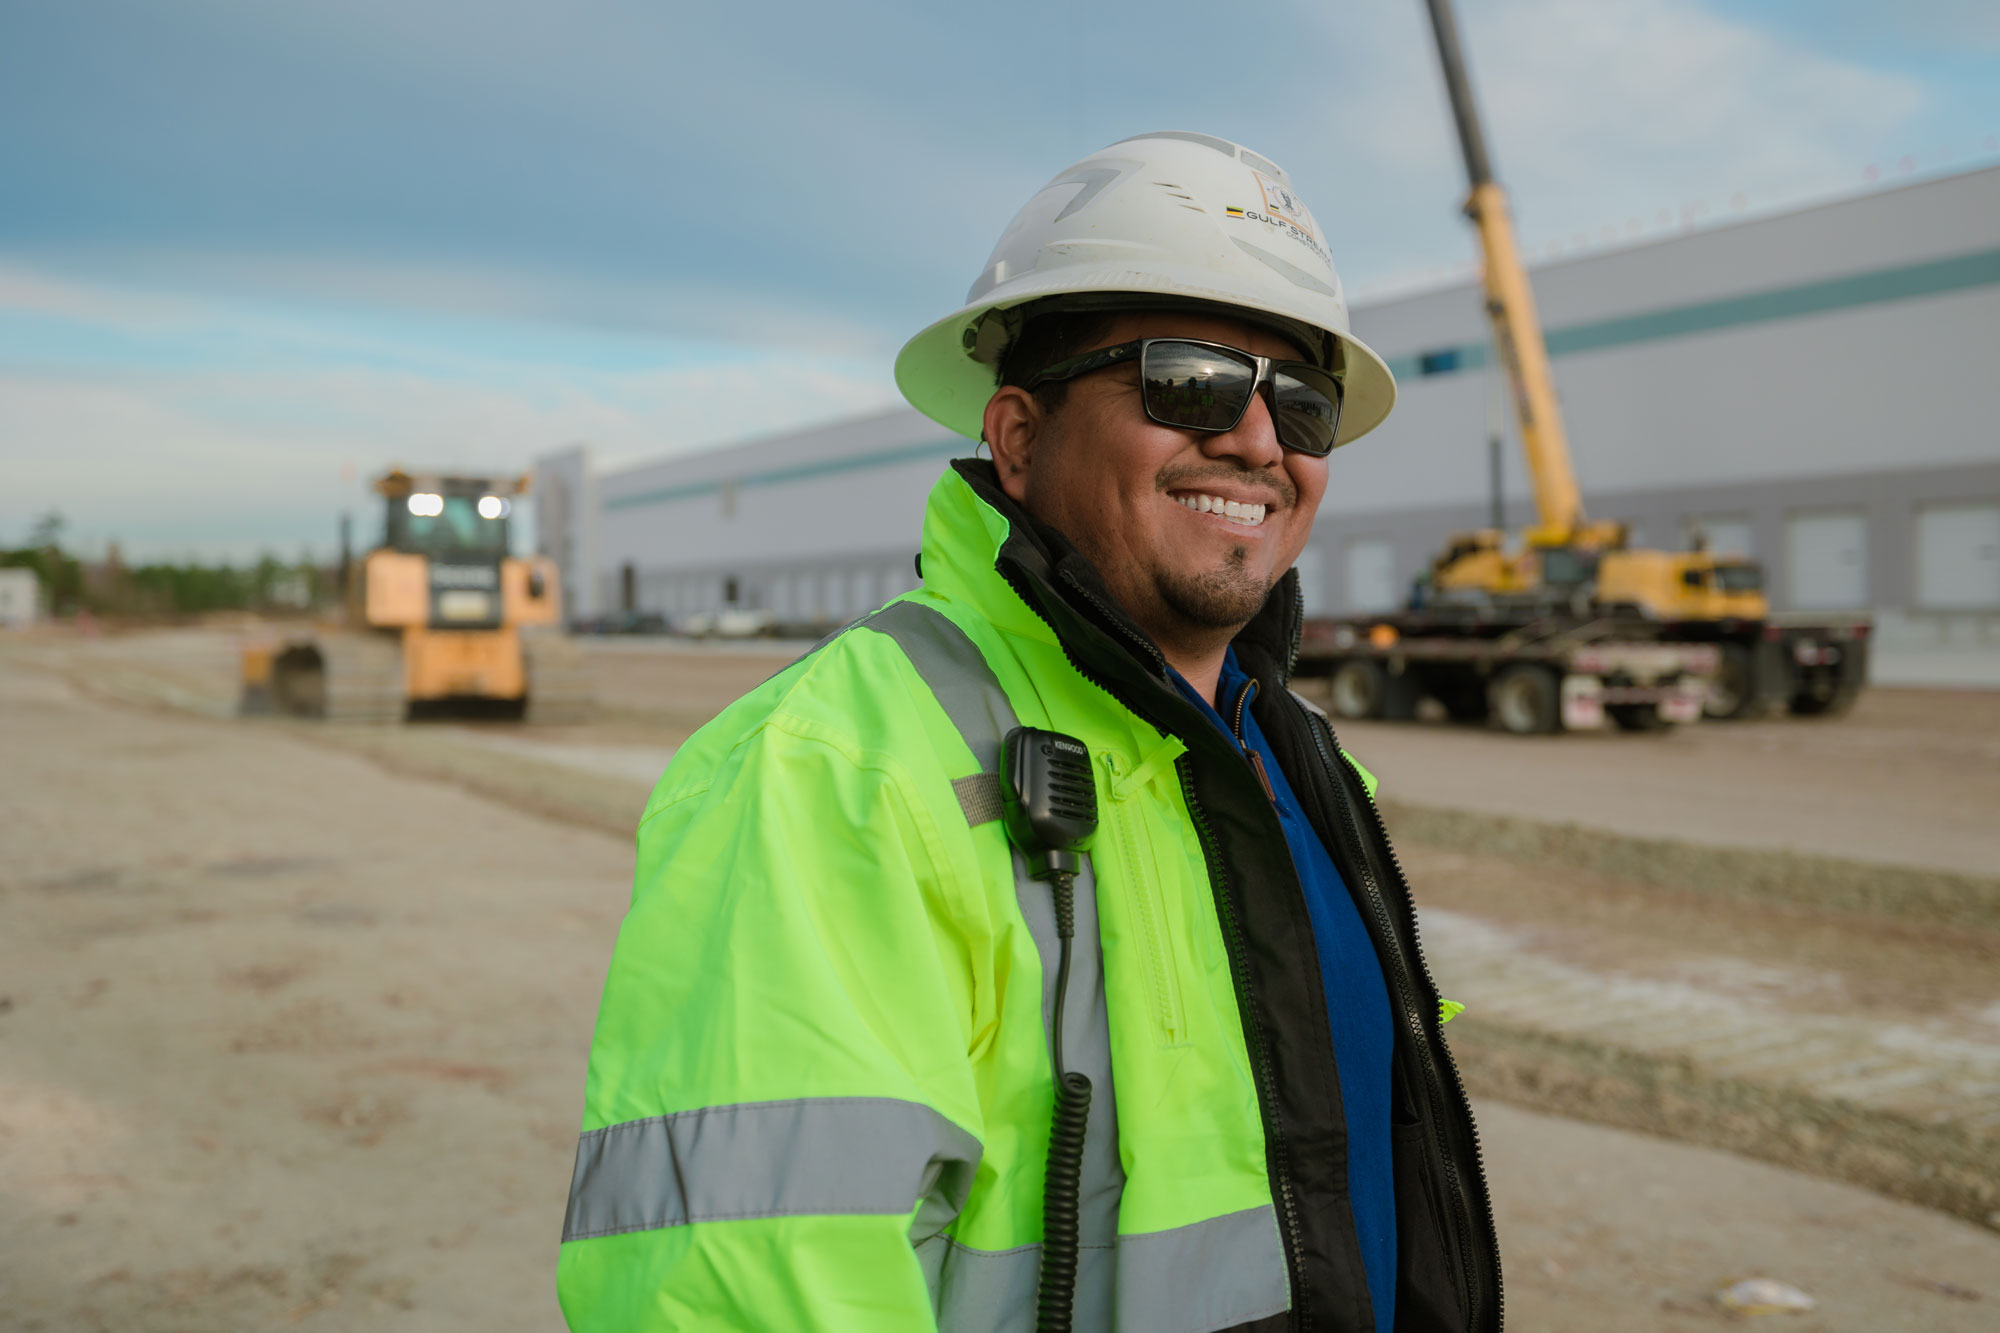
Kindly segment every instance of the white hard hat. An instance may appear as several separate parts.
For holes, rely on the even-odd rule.
[[[1379,355],[1351,336],[1346,303],[1321,230],[1280,167],[1250,150],[1211,135],[1172,131],[1135,136],[1085,158],[1058,175],[1019,211],[998,242],[962,309],[920,332],[905,345],[896,362],[897,385],[916,408],[954,431],[977,440],[1002,357],[1028,316],[1047,310],[1118,310],[1215,306],[1288,335],[1316,362],[1342,376],[1344,397],[1335,446],[1363,435],[1386,418],[1397,394],[1393,377]]]

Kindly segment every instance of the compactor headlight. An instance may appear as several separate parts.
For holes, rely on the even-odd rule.
[[[507,515],[510,508],[509,500],[491,494],[480,498],[477,504],[477,513],[484,519],[497,519]]]
[[[443,497],[438,493],[412,493],[408,498],[407,506],[411,514],[421,517],[433,517],[441,514],[444,506]]]

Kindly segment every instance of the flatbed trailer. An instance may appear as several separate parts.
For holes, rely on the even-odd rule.
[[[1515,734],[1598,728],[1608,722],[1624,730],[1654,730],[1707,717],[1720,720],[1757,717],[1780,707],[1797,716],[1835,715],[1847,711],[1866,683],[1871,622],[1865,615],[1783,614],[1754,620],[1663,623],[1629,612],[1592,614],[1545,603],[1534,607],[1436,606],[1363,617],[1307,618],[1302,636],[1298,675],[1327,678],[1333,712],[1345,718],[1412,718],[1421,700],[1433,699],[1456,721],[1490,721]]]
[[[1873,622],[1869,616],[1799,612],[1775,613],[1758,620],[1727,620],[1663,625],[1663,632],[1681,640],[1714,644],[1720,654],[1714,680],[1704,711],[1707,717],[1719,720],[1754,718],[1781,708],[1794,716],[1834,716],[1847,712],[1867,683]]]
[[[1616,617],[1582,618],[1553,614],[1507,622],[1403,611],[1368,618],[1308,618],[1302,636],[1297,675],[1327,678],[1331,711],[1341,718],[1413,719],[1422,700],[1435,700],[1455,721],[1489,721],[1514,735],[1597,729],[1609,723],[1623,730],[1652,731],[1699,720],[1723,655],[1718,645],[1662,638],[1656,626],[1634,626]]]

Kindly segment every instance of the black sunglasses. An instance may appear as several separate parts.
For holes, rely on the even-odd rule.
[[[1266,381],[1270,382],[1272,416],[1280,445],[1316,457],[1325,457],[1333,449],[1342,400],[1343,385],[1337,376],[1309,363],[1256,356],[1223,344],[1182,338],[1147,338],[1112,346],[1060,361],[1039,371],[1023,387],[1031,391],[1045,383],[1065,381],[1137,358],[1141,373],[1142,399],[1147,416],[1161,425],[1211,433],[1227,432],[1239,425],[1253,397]]]

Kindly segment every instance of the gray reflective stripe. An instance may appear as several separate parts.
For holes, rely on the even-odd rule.
[[[1289,1309],[1290,1297],[1282,1243],[1273,1209],[1267,1205],[1161,1232],[1116,1237],[1115,1244],[1082,1250],[1074,1326],[1130,1333],[1210,1333]],[[973,1249],[941,1236],[917,1247],[941,1329],[954,1333],[1025,1333],[1033,1327],[1040,1258],[1039,1244],[996,1252]]]
[[[1077,1289],[1078,1327],[1097,1327],[1080,1312],[1109,1309],[1116,1294],[1116,1267],[1092,1260],[1093,1253],[1109,1254],[1116,1243],[1119,1206],[1125,1179],[1119,1154],[1112,1066],[1093,865],[1088,857],[1074,884],[1076,925],[1063,1045],[1069,1068],[1090,1078],[1093,1094],[1084,1153],[1080,1219],[1084,1256]],[[1002,739],[1018,722],[1011,704],[979,648],[946,616],[921,602],[895,602],[861,625],[895,639],[966,742],[997,800]],[[1012,850],[1017,902],[1041,961],[1042,1014],[1045,1033],[1052,1028],[1059,946],[1050,887],[1029,877],[1024,859]],[[961,783],[954,783],[970,823],[980,823]],[[1031,1272],[1039,1268],[1037,1258],[1025,1262]]]
[[[975,827],[1002,817],[1004,809],[999,773],[1003,736],[1017,724],[1007,698],[978,649],[952,621],[927,606],[898,600],[826,635],[785,669],[798,665],[853,629],[865,626],[893,638],[928,684],[983,770],[951,783],[969,825]]]
[[[920,1198],[924,1204],[911,1231],[916,1236],[930,1235],[957,1215],[970,1191],[981,1149],[977,1139],[931,1108],[914,1102],[884,1098],[820,1098],[717,1106],[618,1124],[587,1132],[579,1144],[562,1238],[564,1242],[713,1220],[802,1215],[908,1214]]]
[[[971,751],[981,772],[998,776],[1003,737],[1018,724],[1014,709],[978,647],[946,616],[921,602],[897,601],[859,622],[859,627],[882,633],[895,641],[923,679]]]
[[[1035,1327],[1041,1248],[1038,1244],[997,1252],[973,1249],[941,1235],[919,1245],[916,1250],[932,1298],[933,1312],[942,1333],[1027,1333]],[[1075,1326],[1084,1330],[1104,1327],[1078,1318]]]
[[[1282,1240],[1273,1206],[1265,1205],[1174,1229],[1120,1237],[1116,1254],[1118,1301],[1115,1327],[1124,1333],[1140,1330],[1217,1330],[1290,1309],[1290,1286]]]
[[[1001,780],[998,774],[980,773],[954,780],[952,785],[968,824],[974,827],[1004,817],[1004,799]]]
[[[1090,1078],[1093,1088],[1084,1152],[1080,1204],[1081,1243],[1085,1246],[1112,1244],[1117,1234],[1118,1210],[1125,1179],[1119,1154],[1113,1079],[1093,862],[1088,857],[1074,882],[1075,923],[1069,994],[1065,1008],[1064,1055],[1069,1068]],[[1050,887],[1029,878],[1023,857],[1015,850],[1013,856],[1018,904],[1042,960],[1041,978],[1044,1030],[1052,1030],[1059,944]],[[1078,1309],[1083,1309],[1088,1272],[1081,1272],[1078,1285]]]
[[[856,623],[894,639],[928,686],[979,763],[982,772],[952,781],[953,787],[969,825],[976,826],[1000,818],[1004,812],[1000,773],[1003,737],[1019,723],[1009,701],[977,646],[947,617],[924,604],[897,601]]]

